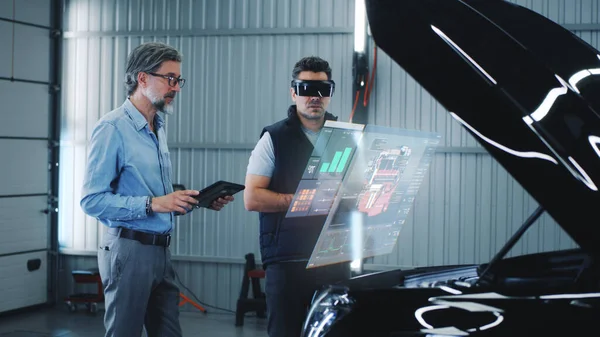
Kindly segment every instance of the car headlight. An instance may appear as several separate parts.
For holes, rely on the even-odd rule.
[[[328,288],[317,295],[312,304],[303,326],[302,337],[321,337],[325,335],[333,324],[344,316],[349,313],[355,301],[348,296],[347,290],[343,288]]]

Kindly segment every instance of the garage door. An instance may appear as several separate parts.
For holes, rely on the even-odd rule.
[[[56,93],[51,82],[56,83],[55,69],[51,66],[55,48],[51,18],[54,1],[42,0],[2,0],[0,4],[0,121],[0,156],[2,162],[0,172],[0,313],[48,302],[49,287],[50,255],[55,204],[53,176],[55,171],[52,164],[56,156],[54,152],[55,138],[53,115]]]

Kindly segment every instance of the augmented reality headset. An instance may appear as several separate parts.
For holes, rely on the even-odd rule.
[[[292,80],[291,85],[295,92],[299,96],[324,97],[329,97],[333,96],[335,88],[335,82],[331,80],[322,81],[320,80]]]

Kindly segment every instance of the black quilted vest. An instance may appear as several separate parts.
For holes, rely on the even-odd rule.
[[[294,260],[308,260],[320,233],[325,220],[324,216],[317,216],[285,219],[286,212],[264,213],[259,213],[260,227],[260,241],[261,259],[264,267],[271,263]],[[313,145],[302,130],[300,121],[297,115],[295,105],[290,105],[287,118],[264,128],[261,135],[268,131],[272,139],[275,157],[275,167],[268,189],[275,192],[287,194],[294,194],[297,188],[313,150]],[[326,112],[325,120],[337,120],[336,116]]]

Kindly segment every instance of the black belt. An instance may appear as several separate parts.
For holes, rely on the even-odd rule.
[[[150,245],[154,245],[166,247],[170,247],[171,238],[171,234],[154,234],[143,232],[121,227],[122,228],[109,228],[108,232],[113,235],[117,235],[122,238],[132,239],[138,241],[143,244]]]

